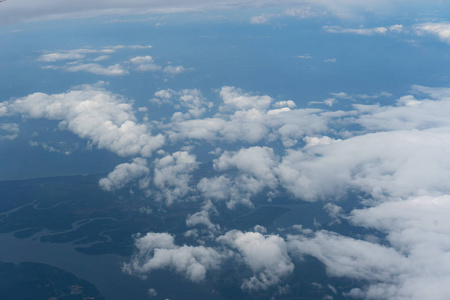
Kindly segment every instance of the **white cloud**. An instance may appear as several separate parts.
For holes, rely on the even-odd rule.
[[[337,141],[342,141],[340,140],[336,140],[331,138],[327,136],[319,137],[313,137],[307,136],[302,139],[304,140],[306,144],[305,147],[308,147],[320,145],[327,145]]]
[[[311,8],[311,6],[304,6],[306,7],[296,8],[291,8],[284,11],[284,14],[288,16],[303,18],[307,18],[319,16],[317,15],[322,14],[324,13],[319,13]]]
[[[361,114],[357,123],[372,131],[389,130],[409,130],[416,129],[420,130],[432,128],[436,128],[450,126],[450,121],[446,116],[445,111],[450,108],[450,89],[439,89],[427,88],[419,86],[413,86],[413,93],[418,94],[424,94],[431,99],[417,99],[411,95],[404,96],[398,99],[396,106],[364,105],[354,105],[355,109]]]
[[[268,110],[273,102],[272,98],[266,95],[260,96],[255,96],[234,87],[223,87],[220,92],[223,103],[219,108],[219,112],[210,118],[188,120],[181,114],[175,115],[170,124],[161,125],[161,129],[166,131],[173,142],[185,139],[194,139],[211,141],[218,140],[229,142],[242,141],[252,144],[258,143],[263,140],[270,141],[280,138],[285,146],[291,147],[296,144],[299,138],[306,134],[311,135],[321,131],[326,131],[329,117],[325,115],[321,116],[322,110],[316,109],[300,109],[292,110],[288,107],[296,104],[291,100],[275,102],[273,107],[288,106],[277,109]],[[161,100],[157,99],[156,103],[163,103],[168,101],[175,92],[167,90],[159,95]]]
[[[173,236],[167,233],[154,233],[150,232],[144,236],[136,235],[135,240],[135,244],[137,251],[132,257],[130,262],[123,265],[123,271],[129,274],[138,275],[143,277],[155,270],[167,268],[186,277],[188,279],[194,282],[200,282],[205,280],[207,271],[218,269],[222,261],[225,256],[212,248],[200,246],[179,246],[175,245]]]
[[[450,212],[450,195],[424,196],[389,202],[381,203],[369,208],[354,210],[351,214],[351,220],[353,224],[379,230],[387,234],[387,240],[402,256],[402,260],[406,260],[409,266],[407,270],[400,269],[401,273],[393,272],[394,275],[398,274],[396,280],[384,280],[378,284],[372,284],[362,289],[351,291],[362,297],[373,299],[378,298],[385,293],[390,293],[390,299],[421,299],[428,297],[432,299],[447,299],[450,295],[450,289],[446,283],[450,278],[449,270],[450,266],[450,226],[448,216]]]
[[[146,175],[150,172],[149,168],[147,166],[147,160],[140,158],[135,158],[132,163],[124,163],[119,165],[115,167],[114,171],[110,172],[106,178],[100,179],[99,184],[100,187],[105,190],[110,191],[122,188],[123,187],[130,182],[138,178],[140,178]]]
[[[365,28],[343,28],[339,26],[324,26],[323,29],[330,33],[347,33],[370,36],[371,35],[379,34],[383,35],[389,32],[393,32],[398,33],[402,31],[403,26],[401,25],[392,25],[387,27]]]
[[[338,101],[334,98],[328,98],[323,101],[310,101],[309,104],[323,104],[331,107]]]
[[[313,237],[301,236],[290,236],[288,240],[289,250],[298,255],[312,255],[324,263],[327,268],[327,273],[332,276],[346,277],[366,281],[366,285],[351,290],[348,295],[355,298],[368,299],[390,299],[401,300],[412,299],[417,300],[426,298],[435,299],[447,299],[450,294],[450,289],[446,283],[450,278],[448,271],[450,266],[450,226],[448,216],[450,209],[450,195],[424,196],[405,199],[392,199],[386,202],[375,203],[373,207],[353,210],[348,219],[355,225],[377,230],[385,233],[388,245],[384,246],[370,242],[343,236],[325,231],[316,232]],[[333,208],[332,211],[340,214],[342,210]]]
[[[218,214],[218,213],[211,201],[206,201],[206,203],[202,206],[202,210],[201,211],[194,214],[188,216],[186,220],[186,225],[190,227],[192,227],[200,225],[206,226],[209,230],[216,231],[220,230],[220,225],[216,224],[213,224],[210,219],[211,214]]]
[[[20,131],[19,124],[15,123],[0,123],[0,141],[3,140],[12,140],[18,137],[18,135]],[[4,133],[2,132],[6,132],[6,134]]]
[[[87,64],[79,64],[70,66],[66,66],[64,69],[69,72],[78,72],[82,71],[90,73],[99,75],[114,76],[122,76],[127,74],[130,73],[119,64],[112,65],[107,67],[104,67],[98,64],[93,63],[89,63]]]
[[[35,93],[28,96],[10,101],[6,104],[10,113],[20,114],[32,118],[42,118],[61,121],[60,128],[66,128],[81,137],[87,139],[99,148],[107,149],[121,156],[128,156],[141,155],[147,158],[155,150],[161,147],[164,143],[163,135],[151,136],[149,125],[137,123],[131,103],[120,96],[107,91],[102,87],[90,85],[85,85],[61,94],[53,94]]]
[[[228,232],[224,235],[217,238],[217,240],[238,250],[244,261],[250,268],[254,275],[250,278],[244,280],[241,287],[243,290],[252,291],[265,290],[269,287],[280,283],[283,277],[290,275],[294,269],[294,265],[288,255],[287,250],[287,246],[283,238],[277,235],[263,235],[257,232],[248,232],[244,233],[240,231],[234,230]]]
[[[273,188],[277,185],[277,181],[273,173],[273,168],[278,164],[278,159],[274,153],[273,149],[266,147],[252,147],[247,149],[242,149],[237,152],[224,152],[218,159],[214,160],[214,167],[216,170],[223,171],[231,168],[235,168],[242,172],[254,177],[261,185],[268,186]]]
[[[115,52],[114,46],[109,48],[98,49],[88,48],[83,48],[79,49],[67,50],[48,52],[48,51],[40,56],[37,61],[50,62],[55,62],[63,60],[79,60],[85,58],[87,54],[109,54]]]
[[[179,74],[184,72],[188,70],[182,66],[166,66],[163,71],[168,74],[173,75]]]
[[[213,103],[207,99],[203,96],[200,90],[196,89],[185,89],[178,92],[170,89],[165,90],[160,90],[154,93],[155,98],[151,99],[150,102],[158,104],[164,103],[172,105],[178,110],[181,110],[181,108],[187,108],[187,114],[183,114],[175,113],[172,118],[172,120],[178,119],[181,120],[188,119],[192,117],[199,118],[203,114],[209,109],[213,107]]]
[[[142,72],[153,72],[158,71],[162,69],[159,65],[154,64],[153,58],[151,56],[147,55],[145,56],[137,56],[133,58],[132,58],[128,61],[134,65],[135,65],[136,70]]]
[[[231,169],[237,169],[238,173],[233,176],[220,176],[201,179],[197,186],[198,190],[208,199],[226,201],[227,207],[231,209],[235,208],[237,204],[242,204],[248,206],[253,206],[250,200],[250,198],[260,192],[266,187],[273,189],[277,188],[278,182],[274,174],[273,168],[278,164],[278,159],[271,148],[265,147],[252,147],[247,149],[242,149],[237,152],[224,152],[218,159],[214,160],[214,169],[220,172],[227,171]]]
[[[181,201],[191,189],[190,182],[192,178],[192,173],[198,166],[195,155],[192,155],[185,151],[179,151],[159,159],[155,159],[154,164],[154,174],[153,181],[155,186],[160,190],[160,194],[158,194],[159,200],[165,200],[166,204],[170,205],[177,201]]]
[[[273,104],[274,107],[280,108],[285,107],[294,108],[296,105],[294,101],[290,100],[285,100],[287,101],[278,101]]]
[[[265,110],[269,107],[273,100],[272,98],[266,95],[262,96],[254,96],[244,92],[240,89],[230,86],[226,86],[221,88],[220,95],[223,100],[223,104],[222,109],[227,110],[248,110],[254,108],[260,110]]]
[[[42,54],[38,60],[40,61],[47,62],[54,62],[62,60],[74,60],[81,59],[85,57],[83,54],[75,52],[56,52],[54,53]]]
[[[372,243],[343,236],[327,231],[317,231],[312,238],[303,236],[289,236],[288,239],[289,250],[298,255],[310,255],[315,257],[327,266],[327,273],[332,276],[341,276],[356,279],[379,281],[389,281],[394,279],[394,277],[408,271],[409,267],[407,259],[393,249]]]
[[[253,24],[264,24],[269,22],[269,19],[270,17],[266,15],[262,15],[258,16],[254,16],[250,18],[250,23]]]
[[[397,131],[368,134],[351,138],[334,143],[309,147],[303,151],[288,151],[277,170],[280,183],[297,197],[306,200],[326,199],[330,196],[341,197],[346,194],[347,189],[352,188],[365,192],[375,197],[381,197],[385,194],[396,196],[411,195],[428,191],[438,191],[445,192],[449,191],[446,184],[441,178],[450,175],[446,166],[450,166],[450,161],[447,157],[446,150],[450,145],[447,141],[450,135],[447,129],[434,129],[422,131]]]
[[[436,36],[443,42],[450,44],[450,23],[446,22],[437,23],[427,22],[429,23],[425,23],[417,25],[415,27],[416,32],[419,36],[424,35],[432,35]]]
[[[110,56],[108,55],[103,55],[99,56],[93,59],[93,60],[97,62],[100,61],[106,60],[110,58]]]

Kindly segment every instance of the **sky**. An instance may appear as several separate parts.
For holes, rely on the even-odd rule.
[[[159,269],[168,269],[197,284],[205,280],[208,273],[222,268],[224,263],[232,258],[249,268],[251,276],[242,281],[241,289],[249,293],[283,285],[283,280],[295,271],[295,260],[311,255],[322,263],[330,277],[355,279],[362,284],[345,292],[347,297],[357,299],[448,299],[450,295],[450,188],[447,181],[450,176],[450,105],[449,48],[450,40],[449,5],[444,1],[253,1],[136,1],[39,1],[9,0],[0,3],[0,180],[8,180],[80,174],[105,174],[98,186],[112,193],[123,188],[140,189],[164,206],[193,201],[202,202],[202,210],[186,218],[186,224],[193,229],[185,234],[197,237],[193,245],[177,244],[176,237],[166,232],[148,232],[135,236],[136,252],[122,270],[141,277]],[[355,236],[293,224],[288,234],[258,226],[252,231],[224,230],[214,223],[218,205],[225,204],[228,210],[253,206],[256,197],[274,201],[282,192],[299,202],[319,202],[331,219],[372,230],[379,235]],[[198,179],[193,173],[208,165],[211,171]],[[343,205],[350,195],[359,195],[352,207]]]

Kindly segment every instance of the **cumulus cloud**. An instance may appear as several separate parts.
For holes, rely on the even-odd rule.
[[[144,56],[137,56],[130,59],[129,62],[134,65],[135,65],[136,70],[142,72],[153,72],[158,71],[162,69],[160,65],[155,64],[152,57],[148,55]]]
[[[221,88],[220,95],[223,100],[223,105],[221,108],[224,110],[246,110],[253,109],[264,110],[269,107],[273,100],[272,98],[266,95],[262,96],[256,96],[245,93],[240,89],[230,86],[226,86]]]
[[[136,179],[146,175],[150,172],[149,168],[147,166],[147,160],[140,158],[136,158],[130,163],[124,163],[117,166],[115,168],[112,172],[108,174],[106,178],[100,179],[99,184],[101,188],[110,191],[122,188],[123,187],[130,182]]]
[[[109,150],[121,156],[128,156],[141,155],[147,158],[155,150],[161,147],[164,143],[163,135],[152,136],[149,125],[138,123],[134,114],[132,104],[121,96],[112,93],[97,85],[85,85],[73,89],[61,94],[54,94],[36,93],[10,101],[4,104],[10,114],[20,114],[32,118],[42,118],[60,121],[60,127],[65,128],[88,140],[99,148]]]
[[[252,277],[244,280],[241,287],[243,290],[250,291],[266,290],[269,287],[280,283],[283,278],[291,274],[294,269],[294,265],[288,255],[286,242],[279,235],[263,235],[258,232],[248,232],[244,233],[240,231],[234,230],[228,232],[224,235],[217,238],[218,241],[238,250],[239,254],[242,258],[245,264],[251,269],[254,274]]]
[[[278,101],[273,104],[273,106],[277,108],[281,108],[285,107],[294,108],[296,105],[294,101],[290,100],[286,100],[284,101]]]
[[[273,149],[266,147],[253,147],[246,149],[242,149],[236,152],[225,151],[218,159],[214,160],[214,169],[220,172],[232,169],[238,170],[238,173],[233,176],[219,176],[208,178],[202,178],[197,186],[198,190],[208,199],[226,201],[228,208],[233,209],[237,204],[241,204],[252,207],[250,198],[260,192],[266,187],[275,189],[278,183],[274,173],[273,168],[277,165],[278,157],[274,154]]]
[[[192,155],[185,151],[179,151],[159,159],[155,159],[154,164],[154,172],[153,183],[161,192],[157,195],[160,200],[165,200],[166,205],[170,205],[177,201],[181,201],[188,193],[192,189],[190,184],[192,177],[192,173],[198,166],[195,155]]]
[[[188,216],[186,220],[186,225],[190,227],[192,227],[200,225],[206,226],[209,230],[216,231],[220,230],[220,225],[212,223],[210,219],[210,216],[218,213],[216,209],[211,201],[206,201],[206,203],[202,206],[202,210],[194,214]]]
[[[224,152],[218,159],[214,160],[214,169],[221,171],[226,170],[231,168],[235,168],[242,172],[254,177],[258,183],[274,188],[277,183],[277,181],[273,173],[273,169],[277,164],[278,159],[274,153],[273,149],[266,147],[250,147],[252,148],[242,149],[237,152]]]
[[[280,138],[285,146],[294,146],[303,134],[313,134],[319,131],[327,131],[328,116],[320,116],[322,110],[316,109],[302,109],[290,110],[293,104],[291,100],[276,102],[272,105],[278,109],[270,109],[273,99],[266,95],[260,96],[251,94],[234,87],[223,87],[220,91],[222,103],[213,117],[202,119],[183,120],[185,118],[175,118],[172,122],[160,127],[167,132],[170,139],[174,141],[186,139],[194,139],[211,141],[218,140],[229,142],[242,141],[253,144],[263,140],[270,141]],[[161,94],[162,103],[164,97],[170,97],[171,93],[166,91]]]
[[[203,114],[209,109],[213,107],[213,103],[207,99],[203,96],[200,90],[196,89],[185,89],[178,92],[171,89],[165,90],[160,90],[154,93],[155,97],[150,100],[151,103],[158,104],[169,104],[173,106],[178,110],[182,110],[180,109],[183,108],[187,109],[187,113],[183,113],[177,112],[173,115],[172,120],[182,120],[194,117],[199,118]]]
[[[225,255],[218,252],[213,248],[201,246],[177,246],[174,241],[174,237],[167,233],[154,233],[150,232],[143,236],[138,233],[135,237],[135,242],[136,252],[132,257],[129,263],[123,264],[123,271],[129,274],[136,275],[143,277],[155,270],[167,268],[181,275],[194,282],[200,282],[205,280],[207,271],[218,269]]]

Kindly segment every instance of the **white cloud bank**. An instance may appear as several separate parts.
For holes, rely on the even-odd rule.
[[[244,280],[241,287],[243,290],[252,291],[265,290],[269,287],[280,283],[283,277],[287,276],[293,272],[294,266],[287,252],[287,246],[283,238],[276,235],[263,235],[257,232],[248,232],[244,233],[240,231],[235,230],[227,232],[225,235],[219,237],[217,240],[236,249],[241,256],[246,265],[253,271],[254,275],[250,278]]]
[[[443,42],[450,44],[450,23],[446,22],[436,23],[429,22],[427,23],[420,24],[415,26],[416,33],[420,36],[423,35],[432,35],[436,36]]]
[[[153,152],[164,144],[164,137],[160,135],[152,136],[149,124],[138,123],[133,110],[132,104],[122,97],[107,91],[99,85],[84,85],[60,94],[35,93],[30,95],[3,103],[3,107],[7,108],[9,114],[20,114],[32,118],[42,118],[60,121],[60,127],[71,131],[80,137],[88,140],[99,148],[108,150],[122,156],[130,156],[141,155],[148,158]]]

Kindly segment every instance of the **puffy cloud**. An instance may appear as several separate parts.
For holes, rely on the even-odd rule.
[[[226,86],[221,88],[220,95],[223,100],[222,110],[246,110],[253,109],[264,110],[269,107],[273,100],[272,98],[266,95],[262,96],[253,96],[247,93],[245,93],[240,89],[230,86]]]
[[[135,235],[135,244],[137,251],[132,257],[130,262],[123,265],[123,271],[130,274],[138,275],[144,277],[149,273],[155,270],[167,268],[186,277],[188,279],[194,282],[200,282],[205,280],[207,271],[218,269],[225,256],[214,249],[209,247],[197,246],[179,246],[175,245],[173,236],[167,233],[155,233],[149,232],[145,236]]]
[[[264,185],[274,188],[277,184],[277,181],[274,175],[273,169],[278,165],[278,159],[274,153],[273,149],[266,147],[250,147],[252,148],[242,149],[237,152],[224,152],[218,159],[214,160],[214,168],[220,171],[226,170],[231,168],[235,168],[242,172],[254,177],[259,182]]]
[[[427,23],[420,24],[415,26],[416,33],[420,36],[421,35],[432,35],[437,36],[442,42],[449,43],[450,45],[450,23],[446,22],[436,23],[429,22]]]
[[[221,172],[236,168],[239,172],[233,176],[219,176],[208,178],[202,178],[196,188],[208,199],[223,201],[225,200],[228,208],[233,209],[237,204],[241,204],[252,207],[253,205],[250,198],[260,192],[266,187],[273,189],[277,187],[278,182],[274,174],[273,168],[277,166],[278,162],[278,157],[274,154],[273,149],[266,147],[253,147],[246,149],[242,149],[236,152],[224,152],[218,159],[214,160],[214,169]]]
[[[249,291],[265,290],[269,287],[280,283],[282,278],[291,274],[294,269],[294,265],[288,255],[287,250],[287,246],[283,238],[277,235],[263,235],[257,232],[248,232],[244,233],[240,231],[234,230],[228,232],[224,235],[217,238],[218,241],[237,249],[243,260],[250,268],[254,274],[251,278],[245,279],[240,288]]]
[[[81,137],[89,140],[100,148],[104,148],[122,156],[128,156],[141,155],[147,158],[155,150],[161,147],[164,143],[163,135],[151,136],[149,125],[137,123],[131,103],[120,96],[107,91],[100,86],[92,85],[84,85],[61,94],[34,93],[22,98],[10,101],[5,104],[8,108],[9,113],[16,113],[33,118],[44,118],[52,120],[59,120],[61,128],[66,128]]]
[[[220,230],[220,225],[217,224],[213,224],[210,219],[210,215],[213,214],[218,214],[218,213],[211,201],[206,201],[206,203],[202,206],[202,210],[192,215],[189,215],[187,219],[186,220],[186,225],[190,227],[193,227],[198,225],[202,225],[206,226],[209,230],[216,231]]]
[[[154,64],[153,58],[151,56],[147,55],[145,56],[137,56],[133,58],[132,58],[128,61],[134,65],[135,65],[136,70],[142,72],[152,72],[161,70],[161,66]]]
[[[306,144],[305,147],[309,147],[319,145],[327,145],[337,141],[342,141],[340,140],[336,140],[331,138],[327,136],[319,137],[313,137],[307,136],[302,139],[304,140]]]
[[[190,183],[192,178],[192,173],[198,166],[195,155],[192,155],[185,151],[179,151],[159,159],[155,159],[154,164],[154,173],[153,182],[155,186],[160,190],[160,194],[158,194],[158,198],[165,201],[167,205],[171,205],[176,201],[180,201],[191,189]]]
[[[285,107],[294,108],[296,105],[294,101],[290,100],[285,100],[287,101],[278,101],[273,104],[273,106],[277,108],[281,108]]]
[[[147,166],[147,160],[140,158],[135,158],[132,163],[124,163],[116,166],[114,170],[105,178],[100,179],[99,184],[102,189],[109,191],[119,189],[123,187],[128,183],[136,179],[148,174],[150,170]]]
[[[220,92],[223,103],[219,108],[219,112],[210,118],[186,120],[180,115],[174,115],[173,122],[160,127],[168,133],[169,138],[174,141],[186,139],[195,139],[211,141],[220,140],[228,142],[242,141],[253,144],[262,140],[271,141],[277,138],[281,138],[285,146],[293,146],[305,134],[312,134],[328,130],[329,117],[325,115],[319,115],[324,111],[317,109],[301,109],[291,110],[289,106],[293,104],[292,100],[277,102],[274,106],[283,108],[268,110],[274,99],[266,95],[260,96],[252,95],[234,87],[223,87]],[[161,103],[172,97],[173,91],[166,90],[161,92]],[[288,107],[281,107],[287,105]]]
[[[198,118],[209,109],[213,107],[213,103],[207,100],[202,94],[200,90],[196,89],[185,89],[178,92],[171,89],[165,90],[160,90],[154,93],[155,97],[149,101],[153,103],[159,104],[164,103],[173,105],[176,109],[187,108],[187,114],[183,114],[175,113],[171,120],[174,120],[178,119],[182,120],[193,117]]]

